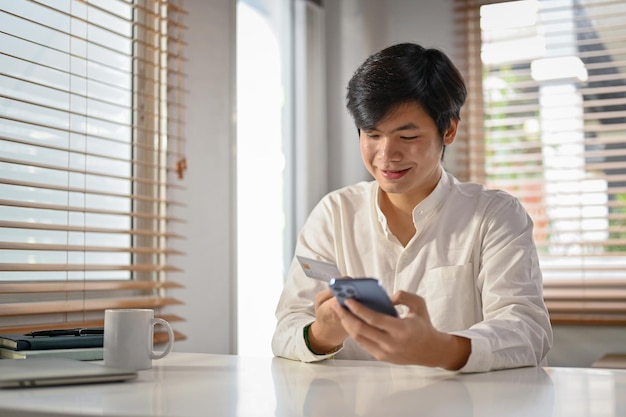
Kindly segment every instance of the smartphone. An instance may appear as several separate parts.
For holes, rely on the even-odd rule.
[[[353,298],[369,308],[381,313],[388,314],[397,318],[398,314],[392,302],[378,279],[370,278],[336,279],[334,278],[329,281],[329,286],[340,304],[345,307],[345,300],[348,298]]]

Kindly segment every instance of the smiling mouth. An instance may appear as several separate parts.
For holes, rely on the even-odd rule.
[[[386,178],[391,179],[395,179],[400,178],[406,174],[409,170],[409,168],[401,170],[381,170],[382,175]]]

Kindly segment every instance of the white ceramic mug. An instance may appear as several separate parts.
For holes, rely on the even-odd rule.
[[[169,323],[162,319],[154,317],[154,311],[150,309],[110,309],[105,311],[104,328],[104,365],[117,368],[138,370],[152,368],[152,359],[160,359],[166,356],[172,350],[174,339],[173,331]],[[164,351],[159,353],[154,352],[153,337],[155,324],[163,326],[168,331],[168,341]]]

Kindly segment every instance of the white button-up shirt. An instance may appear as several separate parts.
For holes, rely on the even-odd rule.
[[[461,372],[477,372],[516,367],[541,365],[552,344],[552,332],[547,310],[543,300],[542,277],[532,233],[534,223],[516,198],[502,191],[490,190],[479,184],[461,183],[445,171],[435,190],[413,210],[416,233],[405,248],[390,231],[378,203],[379,188],[376,182],[363,182],[332,192],[323,198],[312,211],[300,233],[295,254],[337,264],[342,276],[379,278],[389,295],[400,289],[423,296],[432,322],[436,329],[471,339],[471,355]],[[303,336],[303,327],[314,320],[314,297],[328,284],[306,277],[294,257],[276,310],[277,324],[272,343],[273,352],[277,356],[308,362],[326,359],[331,355],[316,355],[307,348]],[[349,337],[334,357],[341,359],[374,359]]]

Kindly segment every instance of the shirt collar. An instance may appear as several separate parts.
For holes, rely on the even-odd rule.
[[[449,193],[451,188],[451,181],[448,173],[442,168],[442,174],[438,183],[433,191],[421,202],[413,209],[413,218],[414,224],[420,223],[425,219],[427,219],[446,197]],[[375,190],[372,196],[378,220],[387,235],[387,223],[386,218],[379,205],[379,198],[380,188],[374,180]]]
[[[415,224],[429,217],[446,197],[450,191],[451,187],[451,182],[448,174],[442,167],[442,174],[438,183],[434,190],[421,202],[413,209],[413,220]]]

